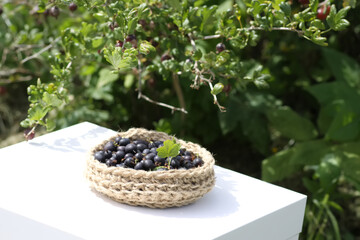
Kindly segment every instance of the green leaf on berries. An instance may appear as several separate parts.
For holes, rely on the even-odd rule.
[[[216,83],[213,88],[211,92],[211,94],[216,95],[222,92],[222,91],[224,87],[225,86],[221,83]]]
[[[157,147],[158,156],[162,158],[174,157],[178,155],[179,153],[180,148],[181,148],[180,144],[177,144],[175,140],[176,139],[171,139],[173,140],[166,140],[164,141],[164,145],[158,148]]]

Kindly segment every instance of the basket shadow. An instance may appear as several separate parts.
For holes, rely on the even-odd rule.
[[[162,209],[151,208],[139,206],[132,206],[120,203],[117,202],[94,190],[92,190],[96,196],[100,198],[107,203],[111,204],[115,207],[121,208],[126,211],[135,211],[142,214],[151,215],[162,217],[175,218],[192,218],[207,219],[223,217],[230,215],[238,211],[240,207],[240,203],[237,201],[236,197],[232,194],[235,187],[235,183],[224,178],[221,175],[216,177],[216,184],[214,188],[208,193],[204,195],[201,199],[191,204],[179,207],[175,207]]]

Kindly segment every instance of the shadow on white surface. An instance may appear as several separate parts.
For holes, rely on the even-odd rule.
[[[74,135],[71,127],[60,132],[55,132],[51,134],[51,138],[47,137],[50,135],[45,135],[37,138],[29,142],[30,145],[41,147],[56,151],[65,152],[74,152],[72,151],[81,152],[85,152],[89,151],[94,144],[87,145],[80,141],[92,142],[96,139],[98,144],[106,133],[110,132],[110,130],[102,127],[97,127],[86,131],[82,134],[78,134],[74,137],[71,136]],[[68,137],[66,133],[69,133]]]
[[[137,212],[142,214],[158,216],[162,217],[185,218],[196,218],[209,219],[223,217],[230,215],[238,211],[240,204],[232,193],[235,186],[231,181],[224,180],[223,178],[217,178],[215,187],[208,193],[204,195],[204,197],[193,203],[185,206],[162,209],[154,209],[145,207],[137,206],[132,206],[120,203],[117,202],[94,190],[91,190],[97,197],[101,199],[105,202],[114,206],[115,207],[121,208],[126,211]]]

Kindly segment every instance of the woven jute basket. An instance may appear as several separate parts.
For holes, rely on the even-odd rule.
[[[90,150],[87,157],[85,174],[92,188],[118,202],[136,206],[144,206],[152,208],[161,208],[178,207],[192,203],[202,197],[214,187],[215,183],[215,176],[213,167],[215,161],[211,153],[204,148],[196,144],[178,139],[161,132],[147,130],[140,128],[132,128],[125,132],[120,132],[111,138],[104,141]],[[168,139],[175,139],[182,147],[198,155],[203,159],[204,163],[201,167],[194,168],[186,170],[177,169],[173,169],[166,171],[150,171],[136,170],[129,168],[113,167],[109,167],[94,158],[94,153],[103,148],[104,144],[110,140],[114,140],[118,136],[129,138],[133,140],[140,139],[147,139],[164,141]]]

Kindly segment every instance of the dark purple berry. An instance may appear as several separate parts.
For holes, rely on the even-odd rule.
[[[128,138],[123,138],[119,141],[119,145],[121,146],[125,146],[130,143],[130,139]]]
[[[146,148],[148,149],[144,149],[143,152],[143,154],[146,155],[150,153],[150,149]]]
[[[115,46],[116,47],[123,47],[123,42],[119,40],[118,40]]]
[[[224,44],[223,43],[219,43],[216,45],[216,49],[218,53],[219,53],[225,50],[226,48]]]
[[[135,170],[145,170],[144,167],[144,161],[141,161],[137,163],[134,167]]]
[[[119,136],[117,137],[116,137],[114,141],[117,143],[115,144],[119,144],[119,143],[121,139],[121,137]]]
[[[0,15],[2,15],[3,11],[3,10],[0,6]]]
[[[165,158],[162,158],[157,155],[154,157],[154,161],[156,165],[161,166],[159,165],[164,165],[165,163]]]
[[[142,27],[143,28],[145,29],[147,25],[147,24],[146,20],[142,19],[141,18],[138,22]]]
[[[148,147],[143,143],[140,143],[136,145],[136,149],[141,152]]]
[[[124,157],[125,159],[128,158],[133,158],[134,154],[133,156],[133,153],[126,153]]]
[[[184,167],[187,169],[193,168],[194,166],[193,162],[191,161],[185,161],[184,163]]]
[[[161,58],[161,62],[162,62],[166,60],[170,60],[171,58],[172,57],[168,54],[166,53],[162,55]]]
[[[191,156],[193,154],[189,151],[185,151],[184,154],[186,156]]]
[[[193,163],[195,167],[202,166],[204,162],[203,161],[201,158],[195,158],[193,161]]]
[[[111,22],[109,25],[110,30],[112,30],[112,32],[115,28],[119,27],[118,23],[116,22]]]
[[[145,170],[152,170],[156,167],[155,166],[154,162],[148,159],[146,159],[142,162],[144,162],[143,166]]]
[[[123,151],[117,151],[115,155],[117,160],[120,160],[125,157],[125,152]]]
[[[115,166],[117,164],[117,160],[112,158],[107,160],[106,159],[106,164],[108,167],[113,166]]]
[[[139,160],[141,160],[143,158],[143,154],[138,152],[139,153],[136,153],[134,157]]]
[[[130,42],[134,40],[136,40],[136,36],[133,34],[129,34],[126,38],[126,42]]]
[[[192,161],[192,157],[190,155],[186,155],[183,157],[184,161]]]
[[[48,9],[46,9],[43,13],[46,18],[50,15],[50,10]]]
[[[107,151],[116,151],[117,149],[117,148],[113,141],[110,141],[106,143],[104,147],[104,150]]]
[[[164,146],[163,141],[156,141],[154,142],[157,147],[163,146],[163,144]]]
[[[97,151],[94,155],[95,159],[101,162],[105,162],[106,157],[105,156],[105,152],[103,151]]]
[[[150,149],[155,147],[156,148],[157,147],[155,143],[154,142],[150,142],[148,145],[148,149],[149,147]]]
[[[117,149],[119,151],[124,151],[125,153],[125,146],[118,146]]]
[[[125,148],[125,152],[128,153],[135,153],[136,151],[136,145],[132,143],[130,143],[126,145]]]
[[[108,159],[112,157],[112,152],[110,151],[105,151],[105,158]]]
[[[74,3],[70,3],[69,5],[69,9],[72,13],[73,12],[77,10],[77,5]]]
[[[53,6],[50,10],[50,15],[56,18],[58,17],[60,13],[60,9],[56,6]]]
[[[145,156],[145,159],[149,160],[153,160],[156,155],[157,154],[151,152]]]
[[[35,137],[35,130],[31,128],[27,129],[24,131],[24,136],[26,140],[26,141],[31,140]]]
[[[180,167],[180,163],[178,159],[176,158],[172,158],[170,164],[171,167],[177,169],[175,168],[179,168]]]
[[[135,161],[131,158],[126,158],[124,162],[124,165],[131,168],[134,168],[135,164]]]
[[[151,152],[157,154],[157,148],[153,147],[155,148],[151,148],[150,151]]]

